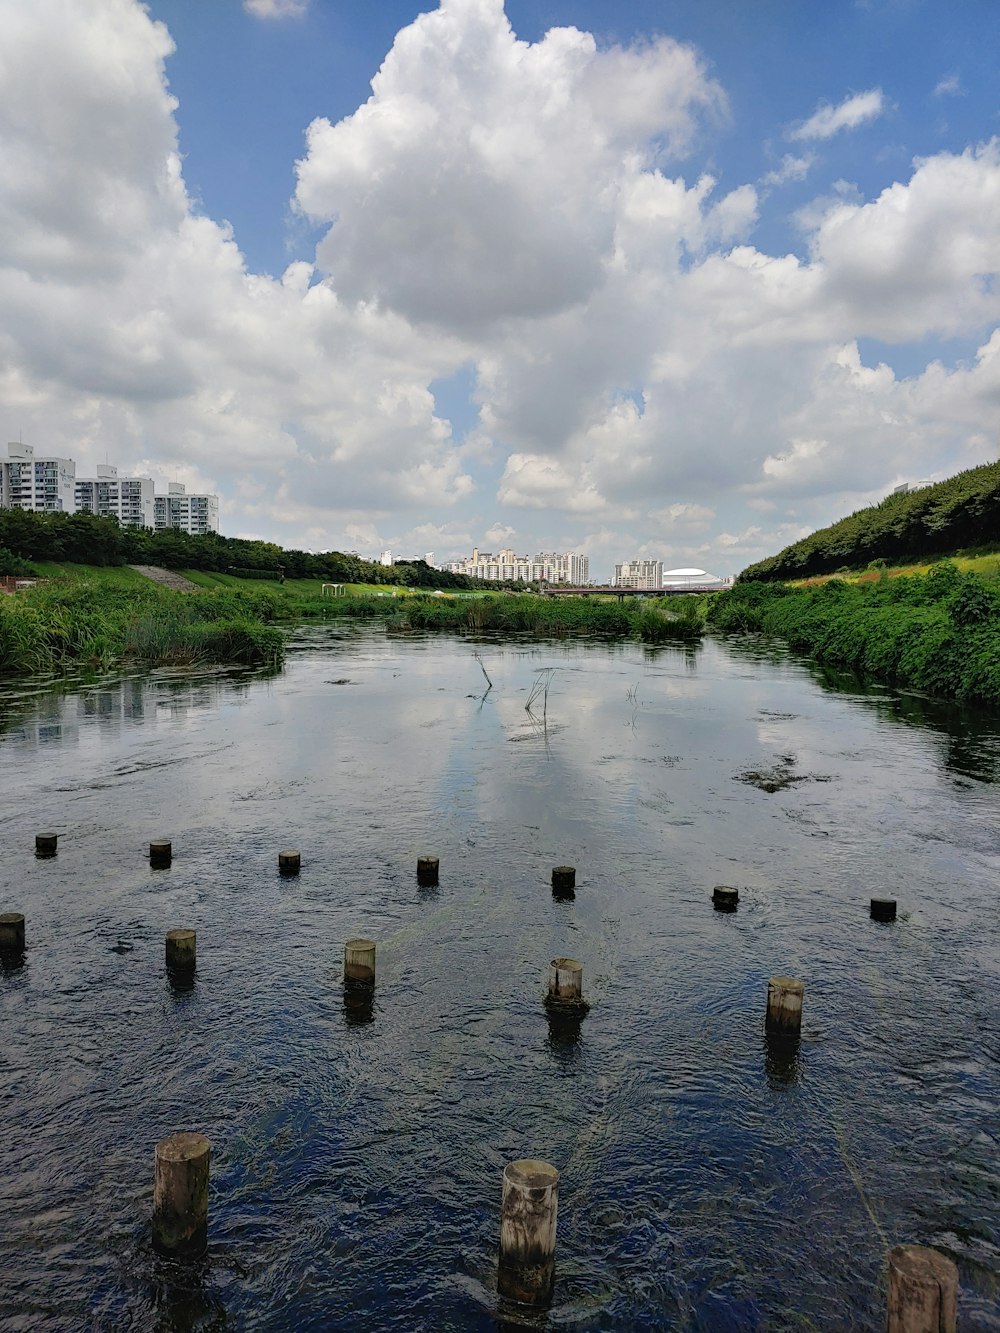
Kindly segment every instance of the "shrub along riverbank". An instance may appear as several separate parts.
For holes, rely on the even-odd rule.
[[[384,598],[337,598],[334,614],[358,617],[386,616],[389,632],[436,630],[503,636],[529,635],[541,638],[584,636],[639,639],[648,643],[700,640],[703,632],[701,598],[666,599],[672,604],[666,607],[631,598],[621,601],[588,597],[549,598],[524,593],[463,598],[413,596],[401,601],[388,601]]]
[[[816,588],[790,588],[782,584],[754,581],[738,584],[714,598],[707,617],[709,627],[724,632],[765,632],[783,637],[793,649],[813,655],[817,660],[890,684],[920,689],[932,694],[1000,706],[1000,589],[973,573],[962,574],[951,562],[942,562],[924,576],[886,578],[867,584],[849,584],[836,578]]]
[[[127,661],[148,665],[218,662],[253,665],[281,663],[284,652],[284,635],[270,623],[281,611],[280,599],[267,590],[183,594],[169,591],[137,576],[132,579],[61,579],[41,584],[12,596],[0,595],[0,675],[54,673],[77,668],[104,670]]]

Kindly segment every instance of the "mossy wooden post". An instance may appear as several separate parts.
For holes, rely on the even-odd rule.
[[[23,914],[15,913],[0,914],[0,953],[11,955],[19,955],[24,953],[25,947],[25,918]]]
[[[738,888],[719,885],[713,889],[713,905],[715,910],[725,912],[735,912],[738,906],[739,898]]]
[[[149,842],[149,860],[151,865],[155,867],[170,867],[172,860],[172,845],[169,839],[156,839]]]
[[[166,936],[166,964],[169,971],[177,973],[193,973],[196,967],[196,934],[194,930],[181,928],[169,931]]]
[[[439,883],[439,858],[432,856],[420,856],[417,862],[417,875],[418,885],[425,887],[436,887]]]
[[[344,948],[344,983],[347,988],[373,989],[375,982],[375,961],[376,943],[368,938],[354,938],[347,941]]]
[[[278,857],[279,872],[286,876],[294,876],[300,872],[301,864],[301,855],[298,850],[287,849],[279,852]]]
[[[552,868],[551,879],[552,890],[555,895],[574,895],[576,882],[576,869],[571,866],[561,865]]]
[[[957,1322],[958,1269],[953,1261],[934,1249],[913,1245],[904,1245],[892,1249],[888,1256],[888,1304],[887,1333],[955,1333]]]
[[[507,1164],[503,1171],[498,1278],[498,1291],[502,1297],[525,1305],[544,1306],[550,1303],[554,1286],[559,1171],[550,1164],[536,1159],[522,1159]]]
[[[157,1144],[155,1152],[154,1190],[152,1230],[154,1247],[162,1254],[180,1257],[196,1257],[204,1253],[207,1243],[209,1169],[210,1161],[210,1142],[203,1134],[191,1132],[179,1132],[166,1137]]]
[[[882,922],[892,922],[896,920],[897,910],[896,900],[891,899],[873,898],[870,901],[870,915],[871,919]]]
[[[40,859],[54,857],[57,853],[58,835],[54,833],[40,833],[35,836],[35,856]]]
[[[798,1036],[800,1031],[803,1002],[804,982],[785,976],[775,976],[770,979],[768,987],[766,1022],[766,1032],[776,1035]]]

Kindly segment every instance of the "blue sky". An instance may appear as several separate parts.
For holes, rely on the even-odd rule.
[[[9,313],[0,352],[9,434],[76,458],[79,472],[104,459],[221,494],[223,531],[310,546],[456,557],[472,549],[583,549],[600,578],[618,561],[644,555],[727,574],[899,484],[936,478],[996,456],[1000,408],[1000,44],[993,0],[800,3],[444,0],[439,8],[315,0],[99,0],[84,8],[65,0],[0,1],[0,122],[10,164],[0,201],[0,294]]]

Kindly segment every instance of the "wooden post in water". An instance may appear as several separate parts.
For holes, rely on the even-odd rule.
[[[420,856],[417,862],[417,875],[418,885],[425,887],[436,887],[439,882],[439,858],[432,856]]]
[[[803,1002],[804,982],[785,976],[775,976],[770,979],[768,987],[766,1022],[766,1032],[778,1035],[797,1036],[800,1031]]]
[[[149,859],[151,866],[160,867],[170,867],[172,860],[172,845],[169,839],[156,839],[149,842]]]
[[[502,1298],[528,1305],[541,1306],[549,1304],[553,1293],[555,1260],[559,1172],[551,1164],[535,1159],[522,1159],[507,1164],[503,1171],[498,1276],[498,1291]]]
[[[897,913],[897,905],[896,900],[891,899],[871,898],[870,903],[870,916],[874,921],[889,922],[895,921]]]
[[[203,1134],[191,1132],[179,1132],[166,1137],[157,1144],[155,1152],[154,1190],[152,1229],[154,1246],[161,1254],[182,1257],[196,1257],[204,1253],[207,1245],[208,1195],[210,1155],[210,1142]]]
[[[181,928],[169,931],[166,936],[166,966],[171,972],[190,973],[196,969],[196,934],[194,930]]]
[[[583,999],[582,989],[583,975],[583,964],[573,958],[559,957],[551,960],[549,972],[548,989],[545,1001],[550,1016],[570,1016],[578,1018],[586,1014],[589,1007]]]
[[[727,886],[717,885],[713,890],[713,905],[716,911],[733,912],[737,910],[739,899],[738,889]]]
[[[279,872],[284,875],[291,876],[299,873],[301,865],[301,855],[298,850],[287,849],[279,852],[278,857]]]
[[[551,882],[553,893],[557,895],[562,894],[571,895],[575,892],[576,876],[575,867],[562,865],[552,868]]]
[[[43,858],[54,857],[57,853],[58,835],[54,833],[42,833],[35,836],[35,853],[37,858]]]
[[[0,953],[19,955],[24,953],[25,947],[25,918],[23,914],[15,913],[0,914]]]
[[[346,987],[374,988],[375,980],[375,962],[376,942],[366,938],[354,938],[346,942],[344,949],[344,983]]]
[[[957,1324],[958,1269],[953,1261],[934,1249],[913,1245],[906,1245],[893,1248],[888,1254],[888,1302],[887,1333],[955,1333]]]

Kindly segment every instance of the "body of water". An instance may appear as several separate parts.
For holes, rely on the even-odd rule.
[[[501,1170],[513,1158],[544,1157],[561,1170],[555,1305],[534,1326],[594,1330],[878,1330],[884,1325],[883,1255],[893,1243],[934,1244],[959,1262],[961,1328],[1000,1330],[999,719],[833,681],[767,644],[653,650],[593,643],[499,645],[335,625],[302,630],[280,676],[156,674],[55,692],[7,686],[0,700],[0,910],[26,913],[28,952],[0,974],[0,1328],[12,1330],[489,1330],[517,1325],[495,1295]],[[186,1266],[153,1255],[149,1239],[154,1143],[179,1128],[203,1131],[213,1143],[209,1254]],[[762,1028],[767,979],[778,972],[805,980],[802,1042],[793,1054],[768,1048]],[[590,1011],[576,1034],[549,1029],[542,1000],[550,958],[580,958]],[[345,1008],[341,980],[343,941],[360,934],[377,940],[377,986],[370,1016]],[[164,975],[163,934],[178,925],[198,930],[197,981],[180,991]],[[576,900],[554,901],[549,872],[561,862],[577,866]],[[440,887],[417,887],[416,857],[441,857]],[[712,911],[714,884],[740,887],[736,914]],[[173,866],[150,869],[148,841],[172,838]],[[892,926],[869,920],[871,896],[899,900]],[[301,848],[301,876],[278,877],[277,852]],[[56,859],[35,860],[34,834],[60,833]]]

